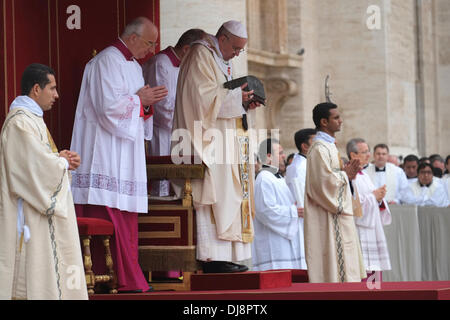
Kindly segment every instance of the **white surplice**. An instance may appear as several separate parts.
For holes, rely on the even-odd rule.
[[[391,267],[387,243],[383,227],[383,225],[389,225],[392,221],[391,214],[387,202],[383,199],[384,209],[380,209],[380,206],[373,193],[376,188],[367,173],[358,173],[356,177],[352,182],[358,193],[361,205],[363,217],[355,217],[355,221],[359,236],[365,266],[367,271],[377,271],[390,270]]]
[[[68,162],[52,149],[51,141],[42,115],[38,115],[25,106],[32,104],[39,109],[38,105],[29,96],[20,96],[12,103],[17,106],[11,109],[4,122],[1,135],[0,152],[0,299],[36,299],[41,300],[88,299],[84,270],[77,224],[73,201],[69,183]]]
[[[409,183],[405,173],[401,168],[394,165],[390,163],[386,163],[385,167],[385,171],[376,172],[375,165],[371,164],[366,168],[363,171],[368,174],[376,188],[386,185],[386,193],[385,200],[389,202],[393,201],[399,204],[406,202],[407,192],[408,187]]]
[[[429,187],[425,186],[421,186],[418,180],[415,182],[410,184],[408,192],[409,204],[414,204],[418,206],[427,206],[446,207],[450,205],[448,196],[448,192],[446,189],[446,181],[436,177],[433,177],[433,181]]]
[[[170,155],[171,136],[175,103],[177,82],[179,70],[179,66],[174,64],[165,52],[171,50],[170,54],[175,55],[172,46],[168,48],[149,59],[143,66],[143,70],[145,83],[153,87],[164,85],[168,91],[168,95],[158,102],[154,104],[153,125],[153,137],[150,143],[149,155],[153,156],[163,156]],[[152,187],[151,194],[158,196],[165,196],[169,195],[169,183],[166,179],[162,181],[154,181],[151,185]]]
[[[87,63],[84,73],[76,113],[71,146],[71,150],[78,152],[82,160],[78,169],[73,173],[72,188],[75,204],[89,204],[106,206],[124,211],[148,213],[148,204],[144,138],[150,140],[152,136],[152,117],[145,121],[140,115],[141,107],[140,100],[136,93],[144,84],[142,69],[138,62],[134,60],[128,61],[116,47],[110,46],[102,51]]]
[[[298,223],[299,218],[294,198],[291,193],[283,178],[278,178],[272,173],[263,169],[258,174],[255,184],[255,205],[256,213],[254,223],[255,236],[252,246],[253,269],[260,271],[276,269],[301,269],[299,232]]]
[[[305,188],[306,172],[307,158],[299,154],[295,154],[292,162],[286,169],[286,183],[295,199],[297,204],[297,208],[304,208],[304,200]],[[301,260],[300,269],[307,269],[304,247],[304,219],[300,217],[298,218],[299,224],[299,230],[300,252],[300,256]]]

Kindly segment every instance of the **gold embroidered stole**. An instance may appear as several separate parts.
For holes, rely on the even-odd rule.
[[[253,193],[253,184],[250,180],[251,176],[249,160],[250,160],[249,154],[250,150],[249,141],[249,133],[243,129],[241,117],[236,120],[237,137],[239,146],[239,169],[240,179],[243,195],[243,200],[241,206],[242,239],[244,243],[253,241],[253,233],[251,220],[254,215],[254,204],[253,197],[249,196]]]

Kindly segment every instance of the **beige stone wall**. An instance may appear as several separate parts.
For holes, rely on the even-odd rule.
[[[331,100],[338,104],[344,119],[343,129],[337,136],[339,146],[342,151],[347,141],[355,136],[365,138],[372,147],[378,143],[387,143],[391,148],[392,153],[405,156],[410,153],[425,155],[439,153],[444,156],[450,153],[450,90],[450,0],[296,0],[208,0],[165,0],[160,2],[161,12],[161,48],[175,44],[181,34],[189,28],[197,27],[213,34],[223,22],[230,19],[246,22],[250,38],[247,52],[233,61],[240,75],[253,74],[264,80],[269,103],[254,113],[257,128],[280,129],[282,143],[287,153],[295,151],[293,135],[299,129],[313,126],[312,109],[318,103],[324,101],[324,80],[328,73],[330,77]],[[365,11],[371,4],[380,7],[381,29],[369,30],[366,24],[370,14]],[[304,55],[297,55],[303,47]]]
[[[438,152],[444,156],[450,153],[450,127],[448,123],[450,112],[450,93],[448,89],[450,77],[450,1],[442,0],[405,1],[385,0],[343,0],[339,1],[323,0],[310,1],[300,0],[289,0],[287,4],[288,37],[287,50],[293,55],[301,48],[305,49],[300,67],[284,73],[297,85],[297,94],[286,98],[278,114],[279,119],[275,122],[281,127],[282,141],[288,153],[295,151],[292,135],[299,129],[313,126],[311,116],[313,107],[324,100],[324,81],[328,73],[331,77],[330,82],[332,101],[339,105],[344,121],[342,131],[337,134],[338,145],[343,152],[347,140],[356,137],[365,138],[372,147],[378,143],[388,143],[393,154],[405,156],[410,153],[425,155]],[[380,9],[381,24],[379,29],[370,30],[366,23],[372,14],[366,10],[373,4]],[[250,61],[249,72],[259,69]]]
[[[444,156],[450,155],[450,1],[446,0],[437,0],[435,9],[436,33],[437,67],[436,76],[438,84],[437,85],[437,92],[439,120],[439,131],[440,135],[438,141],[438,151]]]

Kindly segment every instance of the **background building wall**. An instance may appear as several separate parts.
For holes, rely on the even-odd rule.
[[[356,137],[365,138],[371,147],[378,143],[387,143],[391,149],[391,153],[404,156],[412,152],[421,156],[439,153],[444,156],[450,153],[450,126],[448,122],[450,115],[450,0],[314,0],[249,0],[213,1],[195,0],[188,1],[174,0],[160,1],[161,48],[174,44],[182,33],[189,28],[198,27],[213,34],[223,22],[230,19],[236,19],[246,23],[249,36],[248,49],[234,63],[240,75],[253,74],[263,80],[268,98],[268,104],[254,112],[257,128],[280,129],[280,139],[287,153],[296,151],[293,136],[298,129],[314,126],[312,120],[312,109],[318,103],[325,101],[324,84],[326,76],[330,75],[331,100],[339,105],[344,121],[342,131],[337,134],[338,147],[343,151],[347,140]],[[380,28],[370,29],[367,24],[373,16],[373,11],[366,11],[373,5],[379,8]]]

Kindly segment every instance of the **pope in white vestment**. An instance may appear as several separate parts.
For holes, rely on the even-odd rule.
[[[248,164],[249,141],[242,129],[242,116],[246,113],[242,106],[243,94],[240,87],[230,90],[224,88],[222,84],[232,79],[233,71],[230,59],[239,54],[238,50],[231,47],[232,43],[229,35],[219,37],[225,47],[220,47],[218,38],[209,34],[205,39],[192,44],[191,49],[181,62],[177,91],[173,136],[177,133],[184,134],[189,133],[190,137],[183,137],[194,150],[184,150],[183,155],[189,159],[195,152],[207,167],[204,179],[192,181],[192,193],[196,213],[197,235],[197,259],[201,261],[241,261],[251,258],[251,242],[253,238],[252,205],[253,169]],[[246,35],[239,35],[239,42],[246,43]],[[225,141],[227,131],[236,135]],[[208,133],[221,135],[212,139],[207,137]],[[173,142],[172,151],[180,144]],[[215,154],[216,158],[207,156]],[[222,55],[227,51],[227,56]]]
[[[21,95],[14,100],[2,128],[0,146],[0,299],[60,300],[87,299],[87,290],[76,217],[70,188],[69,163],[64,157],[59,155],[43,119],[43,110],[29,95]]]

